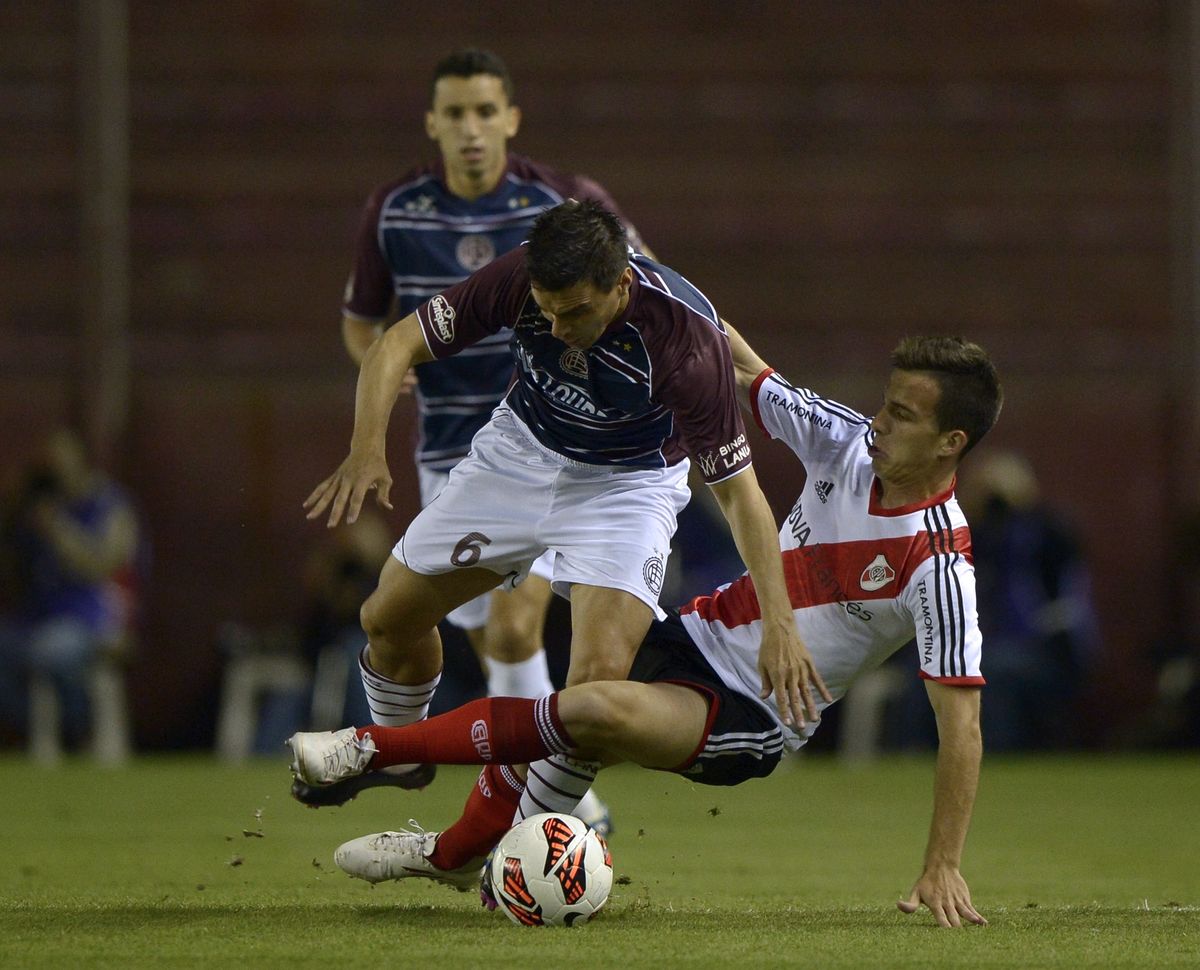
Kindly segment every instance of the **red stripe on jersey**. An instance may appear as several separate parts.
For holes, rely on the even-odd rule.
[[[773,368],[768,367],[753,381],[749,394],[753,418],[758,426],[769,439],[774,438],[764,425],[760,411],[758,401],[761,384],[771,375],[775,372]]]
[[[787,550],[782,553],[784,572],[792,608],[797,609],[841,602],[893,599],[905,588],[918,566],[937,553],[955,552],[970,556],[970,531],[964,527],[934,536],[936,548],[931,545],[930,533],[901,537],[819,544]],[[748,573],[717,593],[694,599],[680,611],[684,614],[696,612],[707,622],[720,621],[727,629],[747,624],[761,618],[761,610]]]
[[[931,680],[949,686],[982,686],[986,684],[985,679],[981,676],[977,677],[967,676],[943,677],[936,677],[929,674],[923,670],[919,670],[919,675],[922,679]]]

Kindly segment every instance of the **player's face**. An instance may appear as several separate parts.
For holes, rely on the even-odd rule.
[[[907,485],[924,481],[938,473],[941,459],[954,453],[952,437],[957,432],[943,432],[939,430],[936,413],[941,391],[934,377],[927,372],[898,370],[892,372],[884,394],[883,406],[871,422],[872,438],[868,450],[876,475],[886,484]]]
[[[552,335],[574,349],[586,349],[594,344],[605,330],[626,307],[633,272],[626,268],[611,291],[601,290],[589,281],[583,281],[560,290],[550,291],[531,285],[531,292],[545,319],[551,323]]]
[[[440,146],[451,191],[479,189],[489,192],[505,168],[507,140],[516,134],[520,118],[519,109],[509,104],[501,79],[492,75],[481,74],[468,77],[446,76],[435,83],[432,106],[426,115],[426,133]]]

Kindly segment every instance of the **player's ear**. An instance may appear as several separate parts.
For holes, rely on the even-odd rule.
[[[507,122],[505,130],[506,137],[511,138],[515,136],[519,129],[521,118],[521,113],[520,108],[514,105],[510,105],[507,110]]]
[[[436,119],[434,112],[431,109],[425,112],[425,129],[428,137],[432,140],[437,140]]]
[[[968,441],[968,437],[965,431],[959,430],[953,430],[943,435],[939,452],[942,456],[960,459]]]

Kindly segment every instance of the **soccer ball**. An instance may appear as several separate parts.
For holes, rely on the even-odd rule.
[[[548,813],[529,816],[507,832],[490,855],[483,873],[484,902],[490,906],[489,896],[513,922],[527,926],[570,926],[585,922],[595,915],[607,901],[613,881],[612,858],[604,840],[582,820],[570,815]]]

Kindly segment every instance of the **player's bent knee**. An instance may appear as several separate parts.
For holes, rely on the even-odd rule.
[[[387,614],[373,594],[363,604],[359,611],[360,624],[370,640],[374,641],[387,639],[389,630],[385,618]]]
[[[624,681],[628,675],[632,660],[632,654],[628,657],[607,655],[597,656],[593,655],[586,658],[573,657],[567,676],[567,683],[572,685],[605,681]]]
[[[604,749],[621,740],[623,728],[633,719],[630,714],[631,707],[636,705],[637,685],[626,682],[596,682],[571,687],[560,693],[558,711],[568,733],[579,748]]]
[[[514,663],[529,659],[541,648],[541,618],[507,614],[489,617],[487,633],[487,647],[489,656],[507,663]]]
[[[398,661],[413,651],[423,650],[435,627],[415,617],[408,618],[377,591],[366,600],[360,609],[360,622],[370,644],[373,656],[378,660]]]

